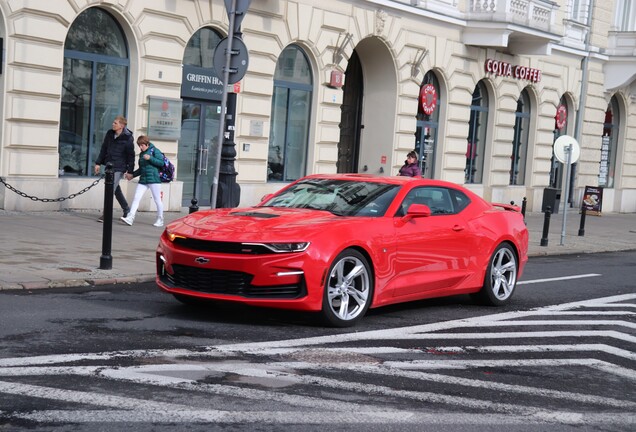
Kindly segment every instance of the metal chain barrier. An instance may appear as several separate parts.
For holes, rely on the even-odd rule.
[[[61,202],[66,200],[70,200],[80,195],[85,193],[98,184],[106,175],[102,175],[101,177],[96,180],[89,186],[76,193],[70,195],[66,197],[54,198],[40,198],[33,196],[27,194],[15,188],[9,184],[0,176],[0,182],[8,189],[25,198],[27,198],[33,201],[39,201],[47,203],[54,202]]]

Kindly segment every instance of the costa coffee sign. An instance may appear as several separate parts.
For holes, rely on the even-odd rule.
[[[495,59],[487,59],[485,63],[485,69],[487,73],[492,73],[498,76],[511,77],[522,80],[525,80],[536,83],[540,82],[542,73],[541,70],[527,67],[524,66],[512,65],[506,62],[494,60]]]
[[[426,84],[421,87],[420,94],[420,102],[423,110],[427,115],[431,115],[434,111],[436,107],[437,103],[437,95],[436,90],[434,85],[430,84]]]
[[[557,107],[557,111],[555,117],[556,128],[560,130],[566,125],[567,121],[567,109],[565,105],[560,105]]]

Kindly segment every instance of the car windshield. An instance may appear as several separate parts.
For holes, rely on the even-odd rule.
[[[378,217],[383,216],[399,190],[399,186],[375,182],[353,181],[330,179],[306,179],[295,184],[264,202],[261,206],[268,207],[305,208],[328,211],[338,216],[355,216]]]

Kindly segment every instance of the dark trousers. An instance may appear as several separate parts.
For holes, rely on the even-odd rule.
[[[115,190],[115,197],[118,202],[123,210],[129,210],[129,206],[125,197],[119,185],[118,185],[116,189]]]
[[[119,181],[123,178],[123,172],[114,172],[114,181],[115,189],[114,193],[115,197],[122,209],[122,210],[127,211],[129,210],[129,206],[125,197],[119,185]]]

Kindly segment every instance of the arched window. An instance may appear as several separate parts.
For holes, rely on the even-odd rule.
[[[313,80],[309,62],[304,52],[298,46],[290,45],[282,52],[275,70],[271,115],[268,160],[268,172],[267,177],[269,181],[293,181],[306,174],[309,129],[313,84]]]
[[[529,133],[530,111],[530,100],[527,90],[523,89],[517,103],[517,109],[515,115],[514,135],[512,145],[510,177],[510,185],[523,185],[525,181],[526,168]]]
[[[418,101],[417,127],[416,131],[415,150],[420,157],[420,165],[423,177],[428,178],[434,178],[435,163],[437,146],[437,135],[439,124],[439,107],[441,103],[440,88],[438,80],[433,71],[428,71],[424,77],[422,85],[420,89],[420,97]]]
[[[188,42],[185,51],[183,59],[183,64],[185,65],[208,68],[214,68],[213,63],[213,54],[218,44],[221,40],[221,36],[212,28],[202,28],[194,34]],[[217,75],[221,76],[222,74],[217,71]]]
[[[614,186],[618,145],[618,136],[620,124],[619,106],[616,96],[613,96],[607,109],[605,115],[601,153],[601,158],[599,172],[599,186],[613,188]]]
[[[61,175],[92,175],[92,168],[99,153],[103,138],[117,115],[125,115],[129,68],[128,48],[122,29],[110,14],[100,8],[90,8],[80,14],[70,27],[64,46],[64,62],[59,143],[59,171]]]
[[[488,112],[488,98],[487,89],[481,80],[475,88],[472,96],[472,100],[470,109],[469,130],[467,142],[465,178],[465,183],[483,183],[483,173]]]
[[[566,134],[568,129],[568,121],[570,115],[566,98],[564,94],[561,98],[555,114],[555,124],[553,132],[553,142],[561,136]],[[562,183],[563,164],[556,159],[553,151],[552,155],[549,187],[561,189]]]

